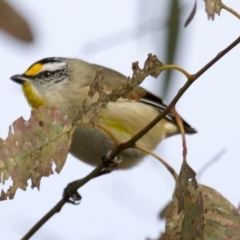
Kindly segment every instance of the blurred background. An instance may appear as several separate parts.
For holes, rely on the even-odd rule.
[[[30,108],[25,100],[20,87],[9,79],[12,75],[22,73],[34,62],[43,58],[57,56],[78,58],[112,68],[128,76],[132,74],[131,63],[137,60],[142,67],[149,53],[156,54],[163,63],[173,63],[181,66],[191,73],[196,72],[239,36],[239,20],[223,10],[220,17],[216,16],[214,21],[209,21],[205,12],[204,2],[199,0],[196,15],[187,28],[182,27],[193,7],[194,1],[186,0],[159,1],[155,0],[142,1],[78,0],[67,1],[63,0],[21,1],[8,0],[7,3],[25,19],[25,23],[29,24],[32,34],[28,28],[24,28],[24,21],[17,17],[15,22],[4,2],[0,0],[0,54],[1,59],[0,104],[1,120],[0,137],[6,139],[9,125],[22,115],[27,120],[30,115]],[[32,239],[83,239],[90,240],[113,239],[117,240],[128,239],[134,240],[147,238],[156,239],[164,229],[165,220],[159,219],[159,213],[171,199],[175,184],[173,178],[159,162],[151,157],[147,157],[139,166],[127,171],[117,171],[89,182],[79,191],[83,198],[79,206],[67,205],[35,234]],[[190,124],[198,130],[198,134],[187,137],[188,149],[188,162],[196,172],[201,172],[198,177],[198,181],[217,190],[237,207],[240,201],[240,179],[239,175],[240,163],[240,151],[239,142],[240,130],[239,117],[240,92],[239,69],[240,48],[238,45],[195,82],[177,104],[177,110]],[[68,183],[84,176],[91,171],[91,167],[69,156],[61,173],[42,179],[40,190],[27,188],[27,191],[18,190],[13,200],[0,202],[0,230],[2,239],[19,239],[61,198],[63,190]],[[152,92],[163,97],[166,103],[170,102],[185,81],[184,76],[176,72],[164,73],[157,80],[149,76],[142,84]],[[156,149],[157,153],[179,172],[182,160],[182,144],[180,135],[166,140]],[[240,13],[240,1],[230,0],[225,3]],[[202,172],[202,167],[217,156],[217,162]],[[17,38],[6,32],[7,21],[12,23],[9,28],[14,34],[18,33]]]

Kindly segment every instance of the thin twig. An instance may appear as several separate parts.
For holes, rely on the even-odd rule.
[[[171,174],[173,177],[176,182],[178,178],[178,175],[174,169],[164,160],[156,154],[148,149],[143,147],[136,144],[135,145],[134,149],[135,148],[148,154],[159,160],[167,169]]]
[[[121,145],[120,144],[120,143],[116,136],[106,127],[103,125],[99,123],[97,123],[97,127],[98,127],[107,133],[110,138],[112,139],[115,144],[115,146]]]
[[[182,119],[181,118],[177,112],[174,106],[171,110],[171,111],[175,118],[179,129],[182,137],[183,153],[183,159],[186,159],[187,153],[187,146],[185,132],[183,125]]]
[[[187,79],[192,79],[192,75],[189,73],[184,69],[176,65],[169,64],[165,64],[167,65],[163,65],[161,68],[161,71],[166,70],[176,70],[180,72],[185,75]]]
[[[51,210],[34,225],[30,230],[22,239],[23,240],[27,240],[43,226],[54,214],[58,213],[65,204],[68,201],[63,198],[51,209]],[[96,177],[100,174],[103,169],[103,164],[101,163],[90,173],[85,177],[83,178],[81,182],[79,182],[78,188],[79,188],[92,179]],[[73,192],[78,190],[74,188],[70,190],[74,191]]]
[[[240,35],[237,39],[226,48],[217,54],[218,55],[214,58],[201,69],[195,74],[192,76],[194,76],[194,80],[195,80],[205,72],[209,68],[221,58],[233,48],[238,44],[240,43]]]
[[[239,14],[231,8],[222,3],[220,3],[220,6],[224,9],[232,14],[239,19],[240,19],[240,14]]]

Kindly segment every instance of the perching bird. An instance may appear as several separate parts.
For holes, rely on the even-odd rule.
[[[111,69],[93,64],[77,59],[52,57],[40,60],[29,67],[23,74],[11,76],[11,79],[22,85],[23,91],[30,105],[34,108],[41,106],[50,107],[56,107],[64,114],[66,114],[73,120],[82,108],[84,100],[88,97],[89,90],[98,69],[102,67],[104,76],[103,84],[105,92],[110,92],[115,88],[123,84],[127,79],[125,76]],[[161,98],[157,97],[138,85],[130,92],[126,98],[121,98],[114,102],[109,102],[105,108],[101,110],[99,124],[110,131],[121,143],[125,142],[142,129],[162,111],[167,107],[162,101]],[[74,156],[87,163],[93,165],[100,163],[103,154],[110,150],[114,149],[115,145],[111,137],[101,128],[97,127],[93,128],[90,124],[86,126],[78,126],[75,130],[71,146],[70,151]],[[173,115],[169,114],[139,140],[137,144],[150,150],[154,149],[163,139],[179,133],[176,121]],[[137,164],[143,158],[144,153],[139,150],[133,149],[128,149],[121,152],[122,160],[118,168],[129,168]],[[197,132],[188,123],[183,120],[185,132],[190,134]],[[96,94],[88,101],[92,102],[98,100],[98,95]]]

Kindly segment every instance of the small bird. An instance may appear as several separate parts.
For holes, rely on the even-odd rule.
[[[95,77],[97,70],[102,69],[104,77],[103,81],[104,91],[109,92],[118,87],[127,81],[127,77],[118,72],[108,68],[86,62],[78,59],[68,58],[53,57],[43,59],[34,63],[21,75],[15,75],[11,77],[12,80],[22,85],[23,92],[28,102],[32,108],[36,108],[40,106],[51,107],[57,107],[63,114],[67,114],[73,121],[79,112],[83,107],[84,102],[88,97],[90,86]],[[103,128],[95,127],[94,129],[90,124],[85,126],[79,125],[74,131],[70,152],[77,158],[89,164],[94,165],[99,164],[104,154],[115,148],[114,142],[105,129],[111,132],[119,142],[123,143],[127,141],[142,129],[162,111],[167,107],[160,98],[152,94],[140,86],[136,86],[125,98],[121,98],[114,102],[109,102],[106,107],[102,109],[100,114],[99,123]],[[173,115],[169,114],[157,124],[137,142],[137,144],[150,150],[154,149],[163,139],[180,133]],[[125,150],[121,153],[122,161],[117,168],[123,169],[127,169],[136,165],[145,155],[142,151],[133,148]],[[182,119],[186,134],[197,133],[187,122]],[[88,101],[93,102],[97,100],[99,96],[96,94]]]

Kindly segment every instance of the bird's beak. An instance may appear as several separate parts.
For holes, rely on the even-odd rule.
[[[10,79],[19,84],[23,85],[28,79],[25,77],[23,76],[25,75],[15,75],[10,78]]]

